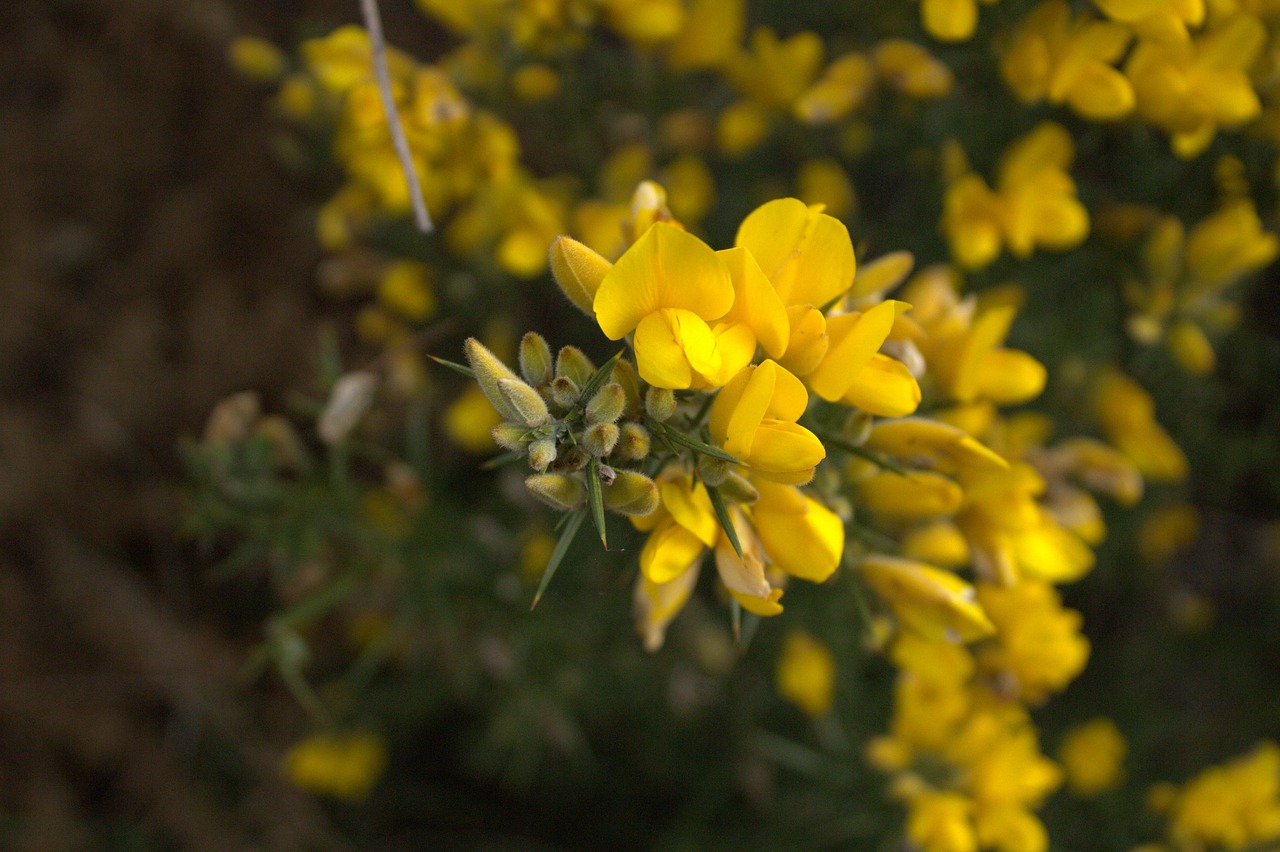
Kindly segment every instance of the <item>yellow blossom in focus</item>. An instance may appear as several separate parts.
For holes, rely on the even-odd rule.
[[[1124,759],[1128,749],[1126,740],[1111,719],[1098,718],[1074,728],[1067,733],[1059,748],[1058,757],[1066,776],[1068,789],[1077,797],[1091,797],[1116,787],[1122,780]]]
[[[777,667],[776,681],[779,694],[810,716],[822,716],[830,710],[833,697],[836,666],[834,656],[828,648],[803,630],[792,630],[786,635]]]
[[[386,747],[381,737],[368,732],[349,732],[329,734],[316,734],[299,741],[290,748],[283,758],[283,769],[293,783],[302,789],[349,801],[358,801],[365,798],[384,772],[387,762]]]
[[[825,448],[814,434],[795,422],[807,408],[808,396],[801,382],[770,359],[757,366],[746,366],[721,390],[711,408],[709,427],[713,439],[728,453],[739,459],[757,476],[784,484],[797,485],[806,483],[812,478],[815,466],[826,456]]]

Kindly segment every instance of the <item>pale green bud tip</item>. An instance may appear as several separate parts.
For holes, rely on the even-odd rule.
[[[500,379],[509,379],[519,382],[519,377],[486,347],[475,338],[468,338],[464,344],[465,356],[485,397],[506,420],[518,421],[523,419],[519,412],[509,403],[499,390],[498,383]]]
[[[625,394],[626,400],[624,411],[634,414],[640,410],[641,396],[639,379],[636,369],[630,361],[621,358],[614,366],[610,379],[621,386]]]
[[[633,422],[623,423],[620,429],[619,439],[614,453],[624,460],[639,461],[648,456],[651,448],[651,437],[649,432],[643,425]]]
[[[585,245],[567,236],[560,236],[552,243],[549,257],[552,274],[561,290],[571,302],[589,316],[593,316],[593,301],[602,280],[612,265],[609,261]]]
[[[617,443],[620,431],[617,425],[613,423],[597,423],[587,428],[584,432],[582,438],[582,445],[589,455],[599,457],[608,456],[613,450]]]
[[[536,390],[517,378],[500,378],[497,382],[499,392],[507,403],[518,414],[518,419],[531,428],[542,425],[550,419],[550,414],[545,402]]]
[[[585,488],[578,479],[564,474],[548,473],[533,474],[525,479],[525,484],[536,497],[554,508],[564,511],[569,511],[582,504],[585,498]]]
[[[751,505],[759,500],[759,492],[749,481],[737,473],[730,471],[719,487],[722,495],[728,501],[745,505]]]
[[[528,455],[530,466],[538,472],[544,472],[551,463],[555,461],[557,454],[555,441],[551,438],[542,438],[532,442],[528,449]]]
[[[587,404],[585,414],[588,423],[613,423],[621,416],[626,403],[626,396],[622,387],[618,383],[611,382],[604,385]]]
[[[580,390],[577,384],[571,378],[560,376],[554,379],[550,387],[551,398],[557,406],[566,409],[573,407],[577,402],[580,395]]]
[[[535,387],[549,382],[552,377],[553,365],[552,354],[546,340],[540,335],[534,332],[528,332],[522,338],[519,350],[519,364],[521,373],[526,381]]]
[[[618,471],[613,483],[603,487],[603,496],[606,507],[621,514],[638,517],[650,515],[658,508],[660,502],[658,488],[652,480],[639,471]]]
[[[571,346],[565,346],[559,351],[556,364],[556,376],[569,378],[579,387],[585,386],[595,371],[595,367],[587,356],[578,348]]]
[[[505,421],[494,426],[491,431],[491,436],[497,445],[508,450],[522,450],[529,442],[529,436],[528,427]]]
[[[856,411],[851,414],[841,428],[841,436],[854,445],[861,446],[867,441],[874,423],[873,416],[861,411]]]
[[[645,404],[646,410],[650,417],[659,422],[664,422],[675,413],[676,403],[674,392],[670,389],[651,387],[647,391],[645,397]]]
[[[708,456],[699,456],[697,463],[697,472],[699,477],[706,485],[715,487],[723,484],[730,472],[730,465],[726,461]]]

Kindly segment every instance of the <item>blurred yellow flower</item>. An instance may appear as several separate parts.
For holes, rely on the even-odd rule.
[[[1065,772],[1068,789],[1078,797],[1091,797],[1116,787],[1123,779],[1123,765],[1128,748],[1126,740],[1113,722],[1106,718],[1097,718],[1071,729],[1065,736],[1058,750],[1058,758]]]
[[[779,694],[811,717],[822,716],[830,710],[833,698],[836,668],[835,659],[829,648],[804,631],[792,630],[787,633],[777,665],[776,682]]]
[[[358,801],[364,799],[383,774],[387,763],[387,753],[383,738],[364,730],[338,733],[312,735],[294,744],[283,757],[284,772],[294,784],[303,789],[349,801]]]

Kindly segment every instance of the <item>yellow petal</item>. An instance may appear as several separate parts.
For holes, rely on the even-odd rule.
[[[820,440],[809,430],[795,423],[777,420],[765,420],[756,431],[751,451],[745,458],[754,473],[761,477],[788,484],[804,484],[812,478],[815,466],[825,458],[825,449]]]
[[[780,614],[783,610],[782,604],[778,603],[784,592],[781,588],[773,588],[767,597],[758,597],[741,594],[731,589],[729,590],[734,599],[747,611],[753,614],[764,617],[771,617]]]
[[[844,548],[844,525],[839,516],[792,486],[757,480],[756,484],[760,497],[752,511],[752,519],[760,540],[773,564],[790,575],[814,582],[824,582],[838,567]]]
[[[921,389],[917,381],[905,365],[898,361],[880,353],[876,353],[866,367],[857,375],[844,394],[841,401],[874,415],[893,418],[908,416],[916,411],[922,399]]]
[[[947,516],[955,513],[963,503],[964,493],[959,485],[947,477],[927,471],[912,471],[906,476],[884,470],[858,483],[860,500],[873,512],[907,518],[921,518]]]
[[[748,215],[739,228],[734,246],[747,247],[772,282],[785,305],[806,304],[821,307],[848,290],[853,281],[856,266],[852,244],[846,227],[838,220],[807,206],[798,199],[784,198],[766,203]]]
[[[894,301],[886,301],[861,314],[850,314],[827,318],[827,329],[830,345],[825,358],[807,378],[808,384],[819,396],[828,401],[840,399],[861,370],[867,365],[888,336],[897,314]]]
[[[726,322],[740,321],[750,328],[758,342],[772,358],[778,359],[786,352],[790,333],[790,327],[785,307],[752,254],[744,248],[739,247],[718,252],[729,270],[735,293],[734,306],[724,318]]]
[[[662,506],[668,512],[675,523],[687,530],[707,547],[714,546],[719,535],[719,524],[705,486],[701,483],[694,484],[691,476],[684,474],[662,480],[660,487]]]
[[[1120,119],[1132,112],[1135,104],[1135,95],[1129,80],[1114,68],[1102,62],[1089,62],[1080,66],[1070,87],[1065,93],[1065,99],[1080,116],[1093,121],[1111,121]]]
[[[954,575],[928,565],[900,558],[873,554],[865,557],[859,565],[859,572],[879,595],[883,597],[905,625],[927,637],[942,640],[972,641],[993,634],[994,627],[977,601],[974,588]]]
[[[790,331],[788,347],[784,356],[780,361],[781,365],[794,375],[804,377],[811,373],[822,361],[828,350],[830,341],[826,331],[826,319],[819,309],[806,305],[788,307],[787,313]]]
[[[1027,353],[1011,349],[998,349],[986,354],[978,368],[976,377],[977,393],[983,398],[1002,406],[1017,405],[1038,397],[1043,390],[1047,377],[1047,371],[1043,364]]]
[[[716,340],[711,330],[701,318],[687,310],[663,309],[645,316],[636,330],[634,345],[639,373],[646,382],[659,388],[678,389],[688,388],[692,384],[693,370],[705,374],[714,374],[720,368],[720,357],[716,349]]]
[[[923,0],[921,9],[922,25],[929,34],[940,41],[955,42],[967,40],[972,36],[976,27],[977,11],[975,0]]]
[[[604,276],[593,302],[596,318],[607,337],[617,341],[635,329],[644,318],[663,308],[687,310],[704,320],[714,320],[724,315],[732,306],[734,295],[732,282],[722,260],[701,240],[670,224],[659,222],[648,229]]]
[[[638,631],[643,637],[646,651],[654,652],[662,646],[668,625],[684,606],[696,585],[699,570],[686,570],[667,583],[655,583],[642,573],[637,581],[633,601]]]
[[[667,583],[694,567],[705,552],[706,546],[692,533],[674,521],[660,525],[649,537],[640,555],[639,562],[643,576],[651,582],[657,584]]]

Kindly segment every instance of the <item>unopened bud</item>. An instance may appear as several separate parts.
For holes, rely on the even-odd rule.
[[[519,377],[486,347],[475,338],[468,338],[464,344],[466,358],[480,387],[486,398],[505,419],[516,421],[523,419],[499,391],[498,382],[501,378],[520,381]]]
[[[203,441],[207,444],[238,442],[246,439],[261,415],[262,406],[260,397],[256,391],[244,391],[232,395],[218,402],[210,414],[206,423]]]
[[[625,394],[622,387],[618,383],[610,382],[602,387],[587,404],[585,412],[587,423],[613,423],[621,416],[626,402]]]
[[[526,381],[531,385],[538,387],[550,381],[553,375],[553,363],[552,354],[546,340],[540,335],[534,332],[528,332],[522,338],[519,350],[519,364],[521,373]]]
[[[529,428],[519,424],[504,421],[495,425],[491,430],[491,437],[498,446],[511,451],[522,450],[530,442]]]
[[[613,482],[603,488],[604,503],[610,510],[626,515],[640,517],[652,514],[659,506],[659,490],[651,478],[637,471],[619,470]]]
[[[648,414],[655,421],[664,422],[674,414],[676,409],[676,400],[672,390],[650,386],[645,394],[645,407]]]
[[[587,356],[578,348],[571,346],[565,346],[559,351],[556,363],[556,376],[569,378],[580,388],[586,385],[595,371],[595,367]]]
[[[500,378],[497,383],[499,391],[508,404],[517,414],[517,419],[532,428],[542,425],[550,419],[550,414],[545,401],[537,391],[517,378]]]
[[[570,378],[563,376],[557,376],[550,385],[550,393],[552,401],[561,408],[568,409],[576,405],[580,395],[580,390],[577,384]]]
[[[635,414],[639,412],[642,401],[640,389],[640,384],[636,369],[630,361],[621,358],[614,366],[611,376],[612,381],[620,385],[625,393],[626,401],[624,412],[631,414]]]
[[[553,276],[561,290],[571,302],[589,316],[593,316],[593,304],[595,295],[605,275],[612,265],[609,261],[585,245],[567,236],[560,236],[552,244],[550,250],[550,266]]]
[[[759,500],[759,492],[747,479],[735,472],[730,471],[719,487],[722,496],[728,501],[745,505],[751,505]]]
[[[874,423],[874,416],[862,411],[855,411],[847,418],[840,431],[840,436],[855,446],[863,446],[869,437]]]
[[[569,472],[579,470],[586,466],[590,457],[580,448],[571,446],[561,453],[553,464],[552,469],[559,472]]]
[[[628,461],[638,461],[647,457],[651,448],[651,437],[649,432],[643,425],[633,422],[628,422],[621,425],[618,442],[614,451],[620,459]]]
[[[583,433],[581,441],[583,447],[589,455],[599,457],[608,456],[613,450],[618,440],[620,431],[617,425],[613,423],[597,423],[588,427]]]
[[[715,487],[721,485],[726,479],[730,472],[730,464],[724,460],[704,455],[700,455],[697,460],[697,473],[700,480],[709,486]]]
[[[372,404],[379,382],[378,374],[367,371],[355,371],[342,376],[335,383],[318,423],[317,430],[321,439],[328,445],[337,444],[347,437]]]
[[[542,473],[529,476],[525,480],[526,487],[538,498],[552,507],[565,511],[571,510],[582,504],[585,498],[585,489],[582,483],[576,478],[562,474],[550,473]]]
[[[528,451],[529,464],[535,471],[543,472],[555,461],[557,454],[556,442],[550,437],[536,440],[529,444]]]

